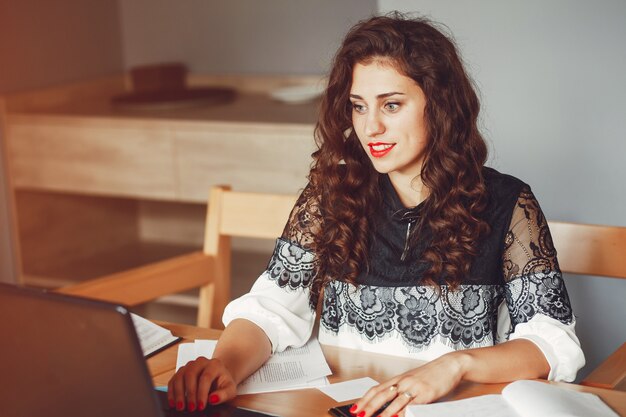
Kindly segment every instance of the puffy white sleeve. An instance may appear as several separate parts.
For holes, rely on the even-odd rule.
[[[315,322],[317,298],[311,296],[310,288],[315,274],[315,256],[312,249],[314,230],[319,224],[318,206],[310,195],[308,186],[303,192],[291,213],[290,218],[283,232],[282,237],[277,240],[274,251],[267,268],[257,279],[249,293],[229,303],[224,312],[223,321],[225,326],[235,319],[246,319],[256,324],[267,334],[272,346],[272,353],[281,351],[290,346],[298,347],[304,345],[310,337]]]
[[[505,297],[510,320],[510,329],[509,340],[524,339],[532,341],[543,353],[550,366],[549,380],[574,381],[577,372],[585,363],[585,358],[575,331],[575,319],[562,275],[559,268],[555,250],[547,222],[535,197],[529,189],[525,189],[520,194],[513,212],[510,227],[506,236],[503,260],[505,282]]]

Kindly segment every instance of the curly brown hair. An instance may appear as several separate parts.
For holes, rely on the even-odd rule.
[[[477,128],[479,100],[458,56],[454,43],[426,19],[407,17],[395,12],[391,15],[374,17],[356,24],[347,34],[333,61],[327,88],[322,98],[319,120],[316,127],[317,150],[313,155],[314,161],[309,177],[309,196],[315,196],[319,207],[320,227],[313,240],[318,261],[317,274],[311,293],[317,295],[327,281],[341,277],[353,284],[360,271],[368,268],[368,248],[372,215],[381,205],[379,177],[352,128],[352,107],[349,101],[353,69],[356,64],[380,60],[390,63],[398,71],[414,80],[424,92],[427,100],[424,115],[427,127],[428,142],[420,178],[430,192],[423,205],[422,214],[411,235],[410,242],[413,247],[425,228],[430,229],[432,240],[421,257],[428,264],[423,283],[434,285],[444,281],[454,289],[468,273],[473,259],[477,254],[477,241],[491,230],[481,216],[487,205],[487,191],[481,171],[487,157],[487,147]]]

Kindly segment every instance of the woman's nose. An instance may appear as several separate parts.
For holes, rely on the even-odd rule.
[[[385,127],[382,121],[378,112],[370,112],[367,116],[365,128],[365,134],[370,137],[374,137],[384,132],[385,131]]]

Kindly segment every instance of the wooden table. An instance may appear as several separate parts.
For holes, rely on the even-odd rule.
[[[333,373],[329,378],[331,383],[368,376],[378,381],[383,381],[417,366],[423,362],[393,356],[376,354],[329,346],[322,346],[323,351]],[[337,403],[317,389],[302,390],[239,396],[234,401],[235,405],[259,410],[284,416],[313,417],[328,417],[327,410],[337,405]],[[165,385],[174,372],[178,346],[173,346],[148,359],[148,364],[155,386]],[[552,384],[571,389],[595,394],[622,416],[626,416],[626,392],[614,391],[559,382],[549,382]],[[479,384],[464,382],[445,398],[452,400],[487,394],[500,393],[507,384]],[[168,323],[158,323],[168,328],[176,335],[183,337],[187,342],[197,339],[217,339],[222,331]]]

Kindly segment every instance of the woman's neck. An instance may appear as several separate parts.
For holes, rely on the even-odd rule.
[[[413,207],[418,205],[428,197],[428,189],[422,182],[420,177],[408,176],[395,172],[388,173],[391,182],[400,200],[405,207]]]

